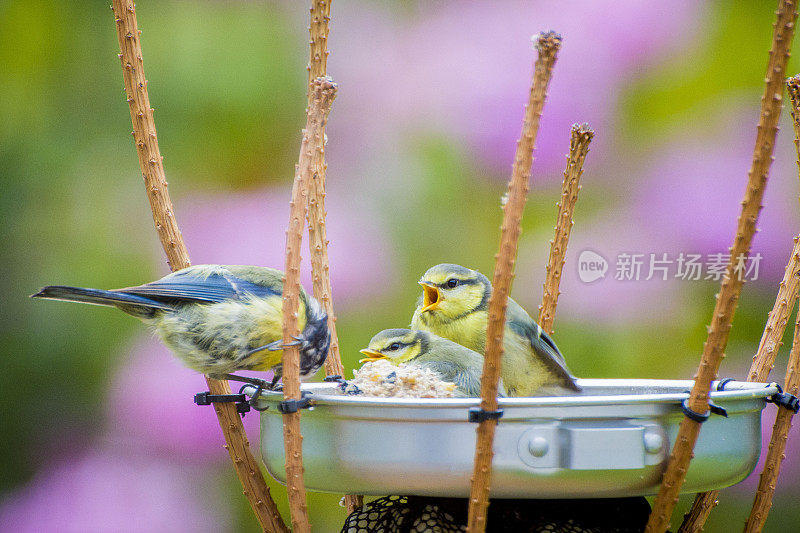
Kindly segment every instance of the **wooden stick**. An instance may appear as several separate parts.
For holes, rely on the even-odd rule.
[[[176,221],[168,189],[157,139],[153,113],[150,103],[143,66],[141,44],[134,4],[124,0],[112,0],[121,52],[120,56],[133,127],[133,135],[157,233],[168,259],[169,266],[173,271],[190,266],[189,255]],[[267,532],[288,533],[252,452],[240,418],[233,403],[215,403],[214,407],[226,442],[225,447],[228,451],[247,498],[262,529]],[[215,380],[205,377],[211,394],[230,394],[229,382]]]
[[[756,533],[762,530],[771,506],[781,463],[785,457],[784,452],[794,412],[787,408],[779,407],[769,445],[764,467],[760,476],[759,484],[751,511],[744,528],[744,533]],[[784,392],[797,396],[800,389],[800,315],[795,326],[793,342],[789,357],[784,387]]]
[[[326,215],[325,203],[326,189],[326,175],[327,167],[324,150],[315,154],[315,170],[309,190],[309,244],[313,283],[313,294],[322,304],[328,316],[328,325],[331,336],[329,353],[325,363],[326,376],[338,375],[344,377],[344,368],[341,361],[335,314],[333,307],[332,291],[330,279],[327,232],[325,223]],[[331,0],[312,0],[309,29],[310,37],[310,48],[308,70],[309,87],[314,79],[327,76],[327,58],[329,54],[327,47],[329,31]],[[363,495],[345,495],[344,500],[348,514],[363,506]],[[311,90],[308,94],[310,107]]]
[[[762,530],[771,506],[780,467],[784,454],[785,447],[792,421],[793,411],[779,407],[770,441],[767,455],[750,515],[746,522],[744,531],[749,533]],[[800,234],[796,239],[792,255],[784,276],[784,283],[790,276],[792,287],[788,288],[789,282],[785,284],[793,297],[790,301],[785,301],[782,310],[782,326],[779,332],[781,336],[800,289]],[[784,387],[784,391],[797,396],[800,385],[800,315],[798,315],[795,328],[793,342],[789,357]],[[785,80],[790,98],[797,156],[798,169],[800,172],[800,75]],[[772,366],[775,354],[771,354],[772,358],[769,363],[762,366],[762,373],[754,376],[759,381],[764,381]],[[781,346],[779,340],[775,352]]]
[[[752,241],[771,162],[781,108],[782,84],[790,51],[796,16],[797,0],[780,0],[762,100],[755,147],[745,195],[727,270],[721,284],[699,367],[687,406],[694,412],[705,414],[708,410],[708,394],[724,354],[733,317],[744,280],[737,275],[735,268],[741,257],[747,256]],[[670,455],[669,461],[645,531],[649,533],[663,533],[668,527],[670,518],[685,478],[700,429],[700,423],[684,417]]]
[[[331,343],[329,353],[325,363],[326,374],[344,376],[344,369],[341,362],[338,339],[335,324],[329,268],[328,245],[325,222],[326,169],[324,149],[315,153],[314,172],[309,190],[309,243],[311,258],[314,296],[323,304],[328,316],[328,323],[331,334]],[[310,38],[310,56],[308,68],[310,85],[314,79],[327,76],[326,67],[328,53],[327,44],[329,29],[330,0],[313,0],[311,10],[311,22],[309,26]],[[309,89],[309,107],[312,95]]]
[[[799,74],[787,79],[786,83],[791,105],[791,114],[795,138],[794,142],[796,147],[798,168],[800,169],[800,74]]]
[[[543,299],[539,309],[538,324],[549,334],[553,335],[553,323],[559,292],[560,279],[565,261],[566,252],[571,230],[574,223],[572,219],[575,205],[581,188],[579,181],[583,171],[583,166],[594,132],[587,124],[574,124],[571,130],[570,148],[564,177],[554,238],[550,243],[550,253],[546,269],[546,279],[543,285]]]
[[[756,354],[749,370],[747,380],[754,382],[762,382],[766,380],[773,367],[776,355],[782,345],[782,338],[800,288],[800,235],[794,240],[794,247],[778,290],[774,306],[770,313]],[[718,503],[719,490],[697,494],[689,512],[685,514],[678,533],[695,533],[701,531],[711,511]],[[792,107],[792,115],[795,128],[795,144],[798,148],[798,168],[800,169],[800,111],[800,76],[786,80]]]
[[[487,334],[487,346],[481,382],[481,409],[488,412],[497,410],[498,379],[500,375],[506,307],[511,285],[518,243],[533,157],[532,152],[534,147],[547,90],[562,38],[554,32],[546,32],[535,36],[538,53],[521,136],[518,142],[508,193],[508,201],[503,207],[504,216],[501,228],[501,239],[493,276],[493,290],[489,303]],[[493,452],[492,451],[496,420],[485,420],[478,424],[474,471],[472,476],[467,531],[471,533],[485,532]]]
[[[299,374],[299,347],[291,344],[299,333],[298,318],[300,282],[300,251],[305,220],[307,214],[309,187],[314,171],[315,154],[324,150],[324,129],[336,92],[336,86],[330,78],[317,78],[311,83],[312,100],[307,112],[307,120],[303,135],[293,186],[286,246],[286,259],[282,309],[283,323],[283,341],[289,346],[283,350],[283,375],[284,399],[297,401],[301,398]],[[287,488],[291,512],[292,531],[296,533],[310,532],[303,475],[302,452],[302,439],[300,424],[300,411],[284,414],[284,441],[286,461]]]
[[[800,235],[794,239],[794,246],[782,280],[779,285],[777,296],[772,310],[768,315],[768,319],[756,354],[749,370],[747,380],[753,382],[765,382],[773,366],[775,358],[782,344],[783,334],[800,289]],[[697,494],[690,510],[684,517],[678,533],[695,533],[701,531],[711,511],[718,503],[719,490],[714,490]]]

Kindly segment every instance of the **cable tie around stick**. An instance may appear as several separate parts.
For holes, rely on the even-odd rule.
[[[715,414],[727,418],[728,416],[726,409],[717,405],[709,399],[708,404],[708,411],[702,414],[692,410],[688,405],[688,398],[681,401],[681,410],[686,417],[698,423],[703,423],[708,420],[711,414]]]
[[[781,386],[775,382],[770,385],[777,386],[778,392],[767,398],[767,402],[775,403],[778,407],[783,407],[792,411],[796,414],[800,411],[800,399],[796,396],[792,394],[784,392]]]
[[[242,393],[234,394],[211,394],[210,391],[204,391],[194,395],[194,403],[199,406],[204,406],[211,405],[214,403],[236,403],[237,412],[244,416],[244,414],[250,411],[250,405],[246,395]]]
[[[301,399],[298,400],[294,399],[285,400],[279,403],[277,407],[279,412],[283,414],[289,414],[294,413],[302,409],[310,408],[315,404],[311,397],[311,393],[307,391],[301,391]]]
[[[503,409],[499,409],[494,411],[486,411],[478,407],[470,407],[468,414],[468,421],[472,423],[480,423],[484,421],[491,420],[499,420],[503,415]]]
[[[733,378],[724,378],[717,383],[716,388],[717,391],[723,391],[725,390],[725,386],[729,383],[735,381],[735,379]]]

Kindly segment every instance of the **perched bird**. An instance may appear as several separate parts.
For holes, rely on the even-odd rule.
[[[285,346],[282,339],[282,307],[283,273],[270,268],[250,266],[196,265],[172,273],[156,281],[141,286],[112,290],[103,290],[62,286],[46,286],[31,297],[81,302],[115,307],[150,324],[170,349],[190,368],[217,379],[232,379],[249,382],[263,382],[229,374],[239,370],[275,371],[274,385],[281,376],[282,350]],[[302,334],[295,338],[300,352],[300,373],[303,377],[313,375],[324,362],[327,356],[330,340],[326,314],[316,300],[300,290],[298,324]]]
[[[488,317],[488,304],[492,289],[490,281],[482,273],[454,264],[441,264],[428,269],[419,282],[424,290],[412,319],[411,328],[430,332],[458,343],[481,354],[485,354]],[[568,370],[563,357],[554,342],[526,312],[509,297],[507,307],[501,375],[509,396],[530,396],[536,394],[554,394],[581,390]]]
[[[393,364],[408,363],[428,368],[439,374],[443,381],[454,383],[460,395],[471,397],[480,396],[481,380],[484,359],[482,355],[459,344],[425,331],[402,329],[388,329],[380,332],[371,339],[367,348],[360,350],[367,357],[359,362],[386,359]],[[499,396],[505,396],[502,381],[499,387]]]

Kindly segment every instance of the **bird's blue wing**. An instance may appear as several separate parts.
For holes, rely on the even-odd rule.
[[[255,284],[234,276],[227,271],[222,269],[210,273],[193,271],[193,269],[187,269],[175,273],[153,282],[141,286],[119,289],[118,292],[149,297],[157,300],[182,301],[189,301],[215,303],[233,299],[241,299],[249,295],[260,297],[281,294],[276,289],[269,287]]]

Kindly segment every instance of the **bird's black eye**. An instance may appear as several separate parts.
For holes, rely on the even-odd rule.
[[[392,351],[398,350],[400,348],[400,344],[398,343],[392,343],[389,347],[388,349]]]
[[[457,279],[451,279],[447,281],[446,284],[449,288],[454,288],[459,284],[459,280]]]

